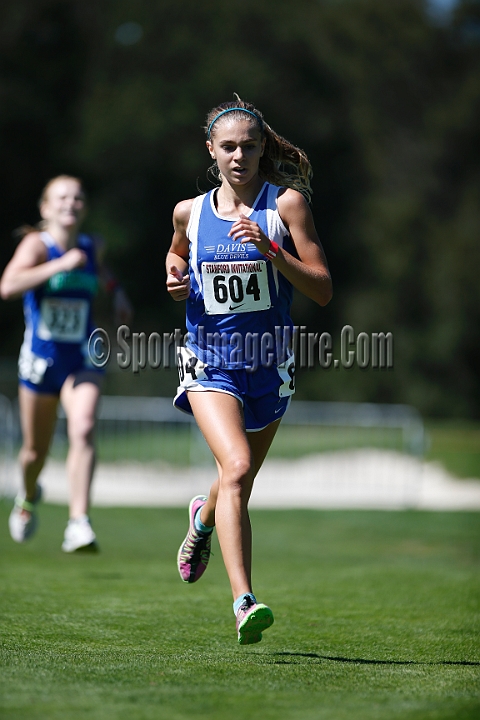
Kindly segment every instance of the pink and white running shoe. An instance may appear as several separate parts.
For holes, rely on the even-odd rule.
[[[177,565],[182,580],[187,583],[194,583],[202,576],[205,571],[208,564],[211,552],[211,543],[212,533],[202,533],[197,531],[194,524],[195,513],[206,503],[207,499],[204,495],[199,495],[192,499],[189,506],[189,529],[186,537],[179,549],[177,559]]]

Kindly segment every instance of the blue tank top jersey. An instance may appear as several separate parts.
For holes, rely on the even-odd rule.
[[[42,285],[23,294],[23,301],[25,324],[25,332],[20,358],[26,359],[31,355],[47,359],[49,366],[68,357],[81,359],[85,354],[86,343],[94,327],[92,317],[92,302],[98,287],[97,269],[94,240],[89,235],[79,234],[77,247],[84,251],[88,258],[85,266],[71,271],[58,272]],[[47,262],[63,256],[64,252],[47,232],[42,232],[40,236],[47,250]]]
[[[190,241],[189,264],[191,291],[187,304],[187,322],[188,338],[187,345],[201,361],[207,364],[228,369],[241,369],[251,366],[251,344],[256,342],[259,353],[261,341],[267,346],[270,358],[275,363],[284,361],[284,327],[292,328],[290,310],[293,294],[292,285],[257,248],[255,244],[235,242],[228,235],[234,220],[221,217],[215,208],[215,189],[194,199],[186,235]],[[277,198],[281,188],[265,182],[258,195],[248,216],[259,225],[268,238],[298,257],[288,232],[280,217],[277,207]]]

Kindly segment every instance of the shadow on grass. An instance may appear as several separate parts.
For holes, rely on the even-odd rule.
[[[372,659],[339,657],[322,655],[315,653],[304,653],[284,652],[274,653],[275,656],[298,657],[303,657],[337,662],[359,664],[388,665],[426,665],[439,666],[443,665],[452,666],[480,666],[480,662],[468,661],[450,661],[430,662],[414,661],[378,660]],[[279,660],[275,664],[290,664],[288,660],[283,661]]]

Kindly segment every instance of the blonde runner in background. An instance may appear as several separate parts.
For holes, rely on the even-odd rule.
[[[90,488],[95,464],[94,431],[96,407],[99,399],[102,372],[90,362],[87,349],[88,339],[93,329],[92,304],[100,280],[113,294],[117,322],[128,322],[132,312],[128,298],[103,263],[103,244],[101,239],[79,232],[86,211],[85,196],[80,179],[63,174],[49,181],[42,193],[39,204],[42,221],[36,228],[28,227],[20,229],[22,238],[0,281],[0,292],[3,299],[8,300],[23,296],[25,333],[19,360],[19,404],[23,443],[19,455],[24,487],[17,497],[9,519],[10,534],[15,541],[21,543],[33,536],[37,526],[36,506],[41,497],[41,488],[37,481],[47,456],[57,416],[57,404],[61,401],[66,414],[69,446],[66,466],[70,492],[69,520],[61,548],[66,552],[97,548],[96,538],[88,516]]]

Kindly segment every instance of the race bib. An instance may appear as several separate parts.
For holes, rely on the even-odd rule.
[[[279,397],[286,397],[295,393],[295,359],[293,353],[285,362],[277,366],[277,370],[282,382],[282,383],[279,389]]]
[[[250,312],[270,309],[271,303],[268,283],[267,264],[265,260],[256,261],[230,262],[221,263],[203,262],[201,268],[205,309],[207,314],[224,314]]]
[[[200,380],[206,380],[207,376],[205,372],[206,364],[199,360],[189,348],[181,346],[177,348],[177,363],[179,374],[180,386],[186,388],[193,386]]]
[[[29,381],[37,385],[42,383],[46,371],[50,363],[48,359],[40,357],[34,354],[24,342],[21,348],[18,365],[18,374],[20,379]]]
[[[59,342],[82,342],[85,338],[86,334],[89,304],[87,300],[81,299],[51,298],[43,298],[41,305],[41,317],[37,332],[39,338],[45,340],[51,340]]]

